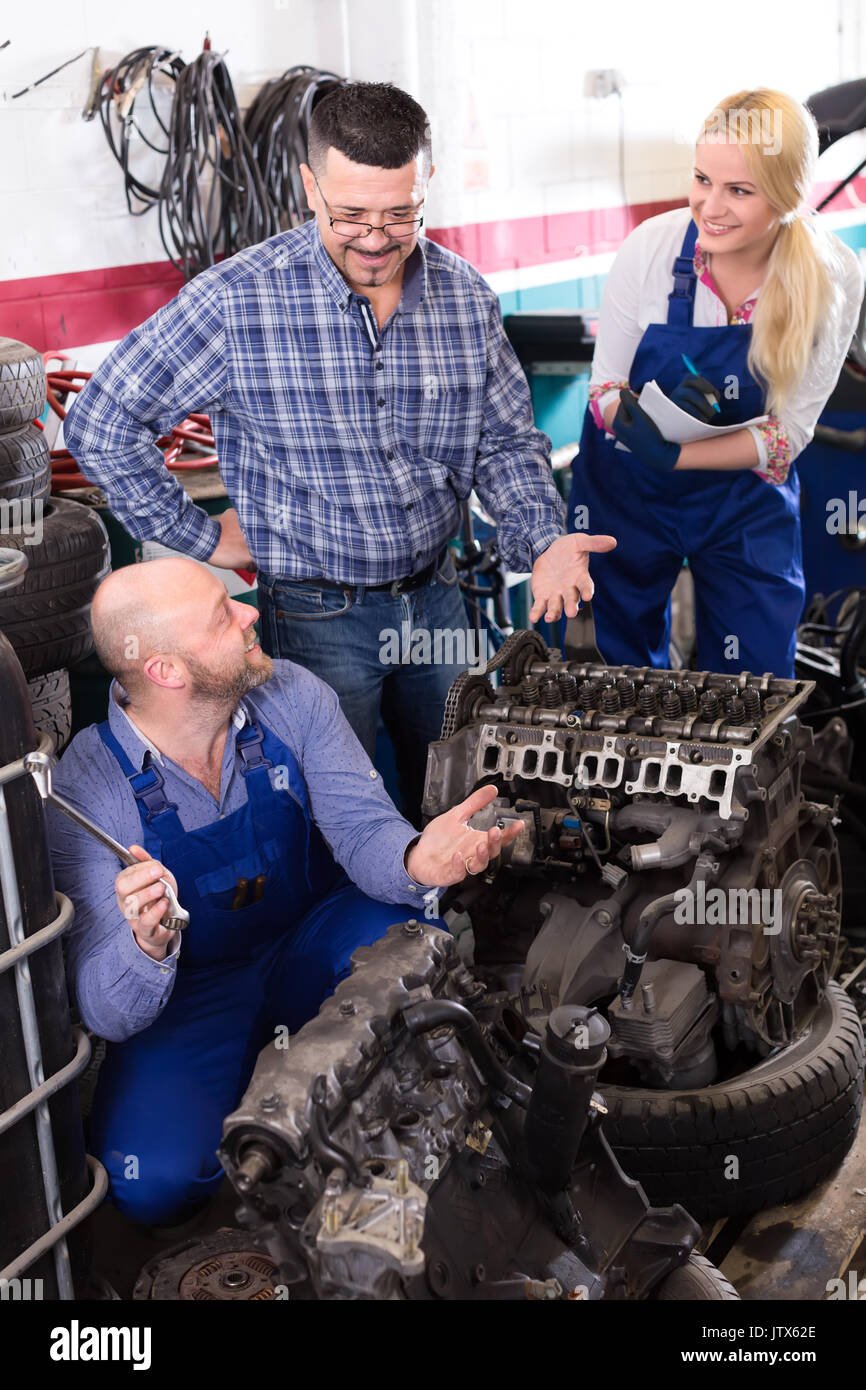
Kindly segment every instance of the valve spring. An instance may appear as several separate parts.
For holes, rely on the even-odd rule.
[[[635,682],[630,677],[620,677],[616,683],[616,687],[619,692],[623,709],[634,705],[636,698]]]
[[[744,705],[747,718],[753,721],[760,720],[762,711],[761,708],[761,697],[760,692],[756,688],[747,686],[741,693],[741,697]]]
[[[540,696],[540,688],[537,678],[530,676],[525,676],[521,683],[521,697],[523,705],[538,705]]]
[[[691,682],[684,680],[677,688],[684,712],[689,713],[697,711],[698,707],[698,696],[696,688]]]
[[[669,718],[678,718],[682,713],[682,706],[679,694],[676,690],[665,689],[662,695],[662,713]]]
[[[728,695],[725,699],[725,712],[729,723],[733,725],[743,725],[746,721],[746,711],[744,703],[742,699],[739,695]]]
[[[637,705],[639,711],[642,715],[649,716],[657,714],[657,696],[656,691],[653,686],[646,684],[641,689],[638,695]]]
[[[585,709],[594,708],[597,702],[598,690],[596,682],[590,679],[585,679],[580,683],[578,691],[578,701]]]
[[[558,681],[555,676],[544,677],[541,683],[541,703],[544,708],[557,709],[560,707],[562,701]]]
[[[563,672],[558,675],[559,690],[561,698],[564,703],[576,703],[578,696],[578,685],[577,678],[571,673]]]
[[[616,713],[620,710],[621,706],[620,695],[615,686],[611,684],[605,686],[601,693],[601,706],[602,712],[611,714]]]
[[[704,718],[709,721],[715,721],[720,716],[721,710],[721,705],[717,691],[711,689],[703,692],[700,701],[700,711]]]
[[[739,688],[737,684],[734,680],[728,679],[720,688],[720,694],[724,697],[731,695],[739,695]]]

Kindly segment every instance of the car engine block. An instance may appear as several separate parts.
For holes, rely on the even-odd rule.
[[[810,682],[755,675],[613,667],[549,651],[537,632],[520,632],[509,639],[484,672],[467,672],[454,682],[447,702],[441,740],[430,746],[423,810],[431,818],[457,804],[479,785],[493,783],[500,796],[471,823],[480,829],[519,819],[523,831],[486,873],[459,889],[456,906],[466,908],[475,932],[475,969],[490,986],[514,993],[533,1028],[562,1002],[604,1006],[613,1031],[609,1050],[646,1084],[671,1088],[709,1084],[718,1073],[719,1050],[744,1047],[761,1056],[803,1035],[834,969],[839,944],[841,873],[831,808],[805,798],[800,773],[814,737],[799,715],[813,687]]]
[[[262,1051],[244,1099],[225,1121],[220,1158],[243,1203],[242,1221],[277,1264],[278,1296],[305,1299],[586,1299],[650,1297],[665,1275],[687,1263],[700,1229],[680,1206],[651,1209],[640,1186],[624,1175],[601,1132],[604,1102],[594,1089],[610,1028],[595,1010],[568,1006],[552,1011],[542,1036],[530,1031],[504,994],[491,994],[468,972],[449,933],[428,922],[392,925],[385,937],[354,955],[352,972],[285,1049],[273,1043]]]

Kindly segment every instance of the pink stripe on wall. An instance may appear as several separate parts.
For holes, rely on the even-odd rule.
[[[170,300],[182,286],[182,275],[167,261],[0,282],[0,335],[19,339],[44,352],[119,339]],[[430,239],[464,257],[484,274],[565,260],[573,257],[578,246],[587,256],[615,251],[632,228],[652,216],[684,204],[682,200],[672,200],[430,229]],[[866,177],[853,180],[855,194],[866,199]],[[832,183],[815,186],[815,202],[831,190]],[[843,193],[836,206],[845,206]],[[575,276],[579,275],[579,260],[575,262]]]
[[[0,282],[0,334],[23,341],[43,352],[119,339],[175,296],[183,283],[183,277],[169,261],[139,265],[125,266]]]
[[[584,248],[584,254],[601,254],[616,250],[631,229],[648,218],[684,204],[684,199],[514,219],[500,222],[486,222],[457,227],[432,229],[429,238],[463,257],[485,274],[524,266],[568,259],[574,255],[576,246]]]

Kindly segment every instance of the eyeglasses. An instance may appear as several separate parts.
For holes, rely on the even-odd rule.
[[[315,184],[326,210],[330,227],[338,236],[364,238],[374,230],[381,230],[392,239],[398,240],[411,238],[422,226],[424,221],[423,216],[414,219],[387,223],[380,228],[374,228],[373,224],[334,218],[314,175]]]

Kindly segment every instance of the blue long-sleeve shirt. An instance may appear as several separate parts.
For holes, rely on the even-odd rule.
[[[193,410],[211,418],[223,480],[259,570],[290,579],[318,576],[354,584],[382,584],[423,569],[460,530],[460,504],[473,488],[498,524],[499,548],[509,568],[523,573],[563,530],[564,507],[551,476],[548,438],[534,427],[528,385],[503,330],[498,298],[465,260],[423,239],[406,262],[400,305],[379,333],[368,301],[352,292],[323,245],[314,221],[255,246],[202,273],[114,349],[75,401],[65,421],[65,442],[89,480],[103,488],[114,515],[138,539],[156,539],[197,559],[208,559],[220,537],[218,522],[189,500],[153,442]]]
[[[236,755],[236,731],[250,719],[260,718],[294,754],[307,785],[313,818],[339,864],[367,895],[385,902],[417,904],[419,916],[430,903],[430,892],[407,876],[403,863],[405,851],[418,832],[399,814],[345,718],[333,690],[308,670],[288,661],[275,661],[272,679],[243,698],[231,720],[223,759],[218,803],[191,774],[153,748],[123,710],[124,691],[113,681],[109,703],[109,725],[137,771],[142,768],[147,750],[160,759],[168,799],[176,804],[183,828],[195,830],[237,810],[248,799],[241,761]],[[168,1002],[174,983],[181,943],[162,961],[155,961],[137,945],[130,923],[119,911],[113,886],[120,867],[117,858],[62,813],[48,806],[48,825],[56,887],[72,900],[76,915],[65,939],[67,974],[83,1020],[97,1035],[118,1042],[150,1025]],[[77,735],[63,755],[53,775],[55,789],[126,846],[142,842],[142,827],[134,795],[116,759],[105,747],[94,724]]]

